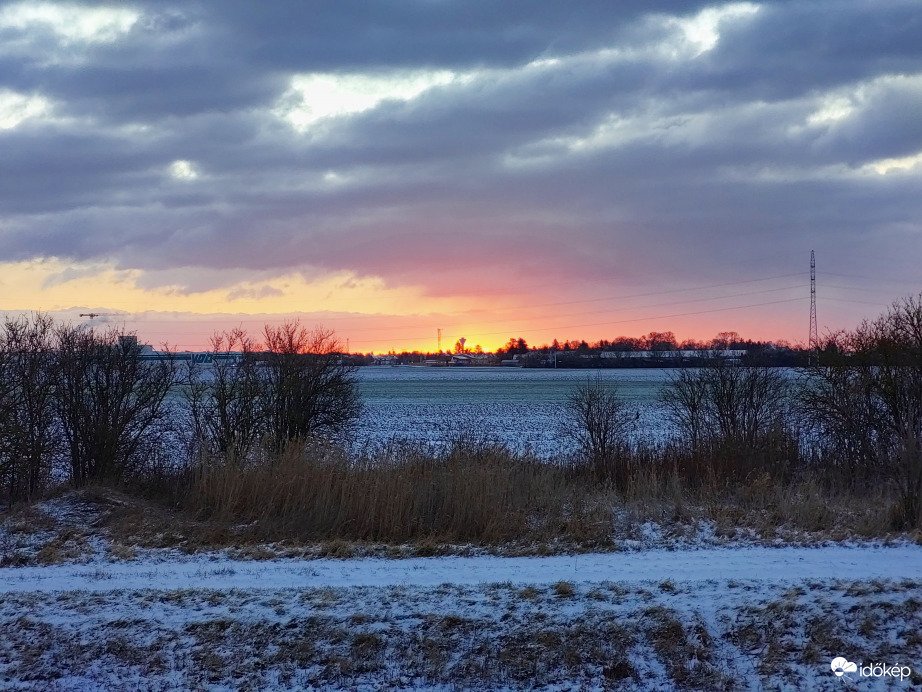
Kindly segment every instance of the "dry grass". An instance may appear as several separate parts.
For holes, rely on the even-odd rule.
[[[617,475],[600,480],[594,468],[545,463],[514,455],[502,448],[485,446],[436,456],[409,449],[386,450],[374,458],[350,459],[335,449],[316,447],[246,467],[206,462],[187,472],[156,480],[161,508],[143,512],[115,509],[118,522],[108,522],[119,541],[127,544],[178,547],[189,552],[209,547],[283,541],[291,545],[313,545],[312,554],[343,558],[367,553],[367,546],[389,546],[395,556],[452,554],[465,545],[499,547],[511,554],[549,554],[569,550],[615,549],[623,540],[638,538],[639,526],[649,521],[661,527],[662,542],[693,540],[704,520],[719,540],[780,539],[800,543],[893,535],[892,510],[898,494],[884,481],[868,488],[849,487],[813,471],[770,473],[784,466],[771,455],[748,461],[749,476],[720,477],[724,460],[683,457],[671,449],[656,454],[646,449],[619,458]],[[163,500],[184,511],[181,523],[163,509]]]
[[[19,504],[10,513],[5,522],[7,530],[11,533],[17,533],[30,535],[55,528],[56,524],[52,518],[38,510],[33,505]]]
[[[661,606],[655,606],[647,609],[644,613],[648,639],[657,656],[666,668],[669,676],[680,688],[688,688],[716,690],[730,690],[735,688],[734,682],[712,659],[712,636],[701,623],[687,631],[678,619],[675,613]]]
[[[618,604],[589,600],[581,589],[573,599],[558,599],[552,588],[537,589],[534,600],[522,601],[520,588],[508,585],[407,588],[302,589],[217,591],[186,589],[172,591],[120,590],[103,593],[13,593],[0,602],[0,654],[5,680],[19,680],[17,689],[52,690],[59,680],[94,677],[109,689],[137,689],[139,678],[150,689],[416,689],[640,689],[644,690],[841,689],[843,683],[832,675],[828,662],[845,649],[864,657],[856,659],[915,665],[922,628],[922,603],[918,581],[865,582],[801,582],[801,588],[762,584],[746,597],[724,600],[708,585],[687,585],[692,598],[615,583],[604,588],[620,595]],[[913,669],[911,678],[893,688],[919,687],[922,677]],[[486,599],[496,604],[491,608],[470,607]]]
[[[81,531],[68,528],[64,528],[53,538],[42,545],[35,557],[39,564],[46,565],[57,564],[78,558],[91,551],[85,534]]]
[[[725,461],[685,457],[673,450],[623,452],[609,478],[600,480],[595,467],[545,463],[512,454],[502,447],[459,447],[449,454],[433,455],[406,448],[387,449],[372,458],[351,459],[333,448],[315,447],[245,466],[205,462],[185,471],[137,480],[122,491],[106,488],[83,489],[53,500],[64,503],[70,529],[59,525],[33,506],[19,506],[0,521],[0,561],[4,566],[32,562],[22,547],[31,542],[35,561],[47,564],[69,559],[80,546],[78,537],[58,533],[97,529],[112,541],[111,556],[129,560],[142,548],[173,548],[189,553],[218,548],[234,548],[237,557],[258,560],[280,556],[345,558],[373,554],[397,557],[445,555],[485,548],[505,554],[551,554],[648,546],[673,546],[705,540],[716,542],[781,540],[807,545],[818,541],[894,537],[892,513],[899,494],[886,480],[853,486],[842,484],[839,476],[804,467],[799,473],[771,473],[781,462],[758,466],[759,460],[746,462],[753,471],[745,477],[722,478],[717,472]]]
[[[572,598],[574,595],[574,589],[571,583],[565,581],[561,581],[554,585],[554,592],[556,596],[563,598]]]
[[[419,554],[439,554],[441,544],[475,543],[486,544],[542,540],[563,535],[583,545],[603,548],[610,545],[610,529],[602,489],[593,487],[589,480],[576,480],[566,469],[515,457],[502,450],[489,450],[471,457],[455,454],[443,459],[410,454],[394,459],[352,462],[330,450],[314,449],[305,454],[287,453],[275,463],[243,468],[224,465],[206,465],[196,469],[182,498],[183,506],[195,515],[224,523],[251,524],[251,532],[264,538],[283,537],[306,541],[416,542]],[[346,557],[350,552],[344,546],[332,554]]]
[[[133,560],[136,556],[136,552],[134,548],[120,543],[115,543],[110,546],[110,553],[112,557],[121,560]]]

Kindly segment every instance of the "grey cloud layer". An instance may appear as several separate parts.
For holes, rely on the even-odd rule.
[[[723,19],[717,44],[697,55],[678,23],[708,9],[707,3],[634,3],[428,2],[250,3],[133,3],[139,19],[116,42],[68,42],[43,25],[0,27],[0,109],[4,91],[49,100],[51,112],[0,131],[0,261],[52,255],[85,260],[113,258],[121,267],[164,270],[180,266],[267,271],[308,266],[380,275],[392,283],[422,283],[434,294],[450,292],[449,280],[477,268],[514,277],[616,276],[633,281],[707,273],[712,261],[827,245],[832,253],[873,248],[881,257],[921,253],[919,176],[862,174],[862,167],[878,160],[922,153],[922,14],[916,1],[763,2],[757,12]],[[295,74],[412,74],[447,69],[456,77],[409,100],[388,99],[367,110],[320,121],[300,132],[278,115],[280,107],[300,105],[290,81]],[[195,179],[169,175],[175,161],[189,161]]]

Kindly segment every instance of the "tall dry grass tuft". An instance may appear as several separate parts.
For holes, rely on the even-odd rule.
[[[609,540],[610,525],[598,489],[576,478],[564,468],[517,457],[502,448],[482,449],[474,456],[459,450],[442,456],[429,456],[413,449],[393,450],[378,457],[351,461],[334,449],[314,445],[302,451],[290,446],[275,462],[245,467],[216,464],[202,464],[191,476],[182,504],[197,515],[221,521],[256,522],[256,531],[264,537],[283,536],[304,541],[347,540],[398,543],[425,540],[440,542],[492,544],[543,541],[564,535],[582,544],[604,546]]]

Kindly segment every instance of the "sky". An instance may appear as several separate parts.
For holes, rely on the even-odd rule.
[[[680,338],[708,339],[723,330],[756,339],[805,342],[809,328],[809,251],[815,250],[819,331],[847,328],[876,315],[897,298],[922,292],[922,5],[916,0],[711,2],[408,0],[255,3],[243,0],[57,3],[0,1],[0,312],[44,310],[63,320],[87,321],[79,313],[110,313],[93,319],[135,330],[143,341],[197,350],[218,330],[292,319],[333,330],[351,351],[432,350],[463,338],[488,350],[521,336],[531,344],[673,331]]]

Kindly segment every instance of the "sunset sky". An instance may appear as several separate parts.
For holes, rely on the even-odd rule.
[[[462,337],[489,350],[518,335],[534,346],[557,339],[595,339],[671,330],[680,338],[706,339],[732,329],[750,338],[807,340],[810,250],[816,250],[819,330],[849,327],[922,288],[922,8],[918,0],[864,0],[740,3],[622,1],[562,2],[418,0],[257,3],[243,0],[54,3],[0,1],[0,312],[45,310],[64,320],[92,311],[119,315],[99,318],[137,331],[142,341],[200,349],[214,330],[240,325],[252,329],[293,316],[334,330],[355,352],[434,348],[439,327],[446,348]]]

